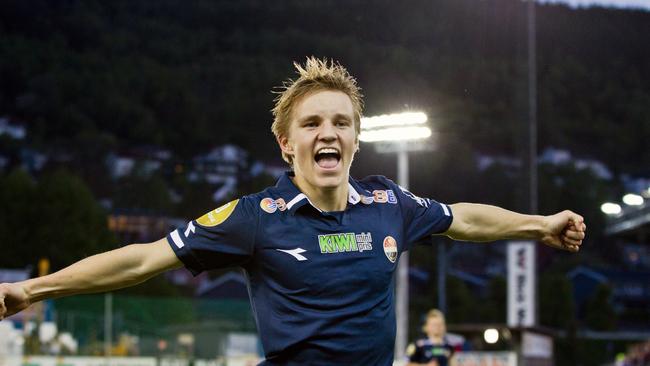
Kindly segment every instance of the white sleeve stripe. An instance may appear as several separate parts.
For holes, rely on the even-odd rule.
[[[442,208],[445,215],[446,216],[451,216],[449,210],[445,204],[440,204]]]
[[[170,235],[174,243],[179,249],[183,247],[185,245],[180,236],[177,230],[174,230]]]

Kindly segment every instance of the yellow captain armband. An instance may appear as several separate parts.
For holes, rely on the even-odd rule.
[[[222,223],[230,217],[238,203],[240,199],[236,199],[221,206],[211,211],[197,219],[196,218],[196,222],[202,226],[207,227],[213,227],[218,225]]]

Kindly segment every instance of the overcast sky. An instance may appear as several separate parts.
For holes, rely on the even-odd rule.
[[[605,6],[623,7],[642,8],[650,11],[650,0],[539,0],[542,2],[556,2],[567,3],[571,5],[578,6],[600,5]]]

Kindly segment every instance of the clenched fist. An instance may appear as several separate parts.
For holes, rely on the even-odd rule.
[[[22,286],[18,283],[4,283],[0,285],[0,320],[12,315],[23,310],[29,306],[30,304],[28,295]]]
[[[545,231],[541,239],[541,242],[553,248],[567,250],[575,253],[579,250],[586,233],[586,227],[583,217],[569,210],[566,210],[559,213],[545,217]]]

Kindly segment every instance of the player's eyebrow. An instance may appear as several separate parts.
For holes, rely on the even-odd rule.
[[[313,115],[308,115],[298,119],[298,122],[301,123],[310,120],[321,120],[323,119],[321,115],[317,114],[311,114]],[[343,119],[348,121],[352,121],[352,117],[349,115],[342,113],[337,113],[333,116],[333,120],[339,120]]]
[[[351,116],[347,115],[348,114],[337,113],[334,117],[335,120],[342,119],[346,119],[344,120],[350,121],[352,120]]]
[[[316,114],[311,114],[313,115],[308,115],[298,119],[299,124],[300,123],[311,120],[321,120],[322,118],[320,115]]]

